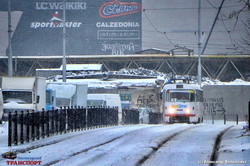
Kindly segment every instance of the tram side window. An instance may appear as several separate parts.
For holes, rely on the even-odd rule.
[[[203,91],[197,90],[197,101],[199,102],[203,102]]]
[[[195,94],[194,93],[190,93],[190,102],[195,102]]]

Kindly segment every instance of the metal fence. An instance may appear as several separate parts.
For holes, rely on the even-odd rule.
[[[78,131],[89,128],[109,126],[110,125],[118,125],[118,108],[100,107],[97,108],[93,107],[86,108],[78,107],[64,107],[66,108],[57,109],[49,111],[41,111],[37,112],[31,111],[17,111],[14,113],[9,113],[9,117],[8,138],[8,146],[15,145],[21,144],[25,142],[28,142],[41,139],[42,138],[49,137],[53,135],[67,133],[67,132]]]
[[[139,111],[136,109],[123,109],[122,112],[122,123],[125,124],[139,124]]]
[[[161,113],[150,112],[149,115],[149,124],[158,124],[162,123],[163,118],[163,114]]]
[[[239,114],[208,114],[204,115],[204,120],[209,121],[213,124],[217,123],[221,123],[226,124],[229,122],[234,122],[238,125],[239,120],[238,115]]]

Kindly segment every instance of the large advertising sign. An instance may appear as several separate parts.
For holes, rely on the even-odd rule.
[[[142,27],[141,11],[142,9],[141,0],[66,0],[65,8],[66,8],[65,22],[66,32],[66,55],[120,55],[131,54],[141,50],[141,31]],[[32,0],[23,11],[23,14],[15,31],[12,40],[13,56],[37,56],[62,55],[63,49],[63,0]]]

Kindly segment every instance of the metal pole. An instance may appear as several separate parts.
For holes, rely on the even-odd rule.
[[[212,114],[212,124],[214,124],[214,114]]]
[[[63,0],[63,58],[62,62],[63,68],[62,67],[63,73],[63,82],[66,82],[66,29],[65,25],[66,15],[66,3],[65,1],[67,0]]]
[[[198,83],[201,87],[201,76],[202,78],[201,73],[201,0],[199,0],[198,15]]]
[[[248,109],[248,128],[250,131],[250,102],[249,100]]]
[[[13,76],[13,65],[12,52],[11,37],[12,30],[11,29],[11,0],[8,0],[8,76],[11,77]]]
[[[12,144],[12,137],[13,139],[12,134],[13,130],[12,129],[12,115],[10,111],[8,114],[8,146],[10,147]]]
[[[226,114],[224,114],[224,124],[226,124]]]

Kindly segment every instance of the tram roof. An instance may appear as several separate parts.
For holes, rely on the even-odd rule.
[[[198,84],[194,84],[182,83],[176,83],[172,84],[165,84],[163,88],[164,90],[173,89],[189,89],[202,90]]]

